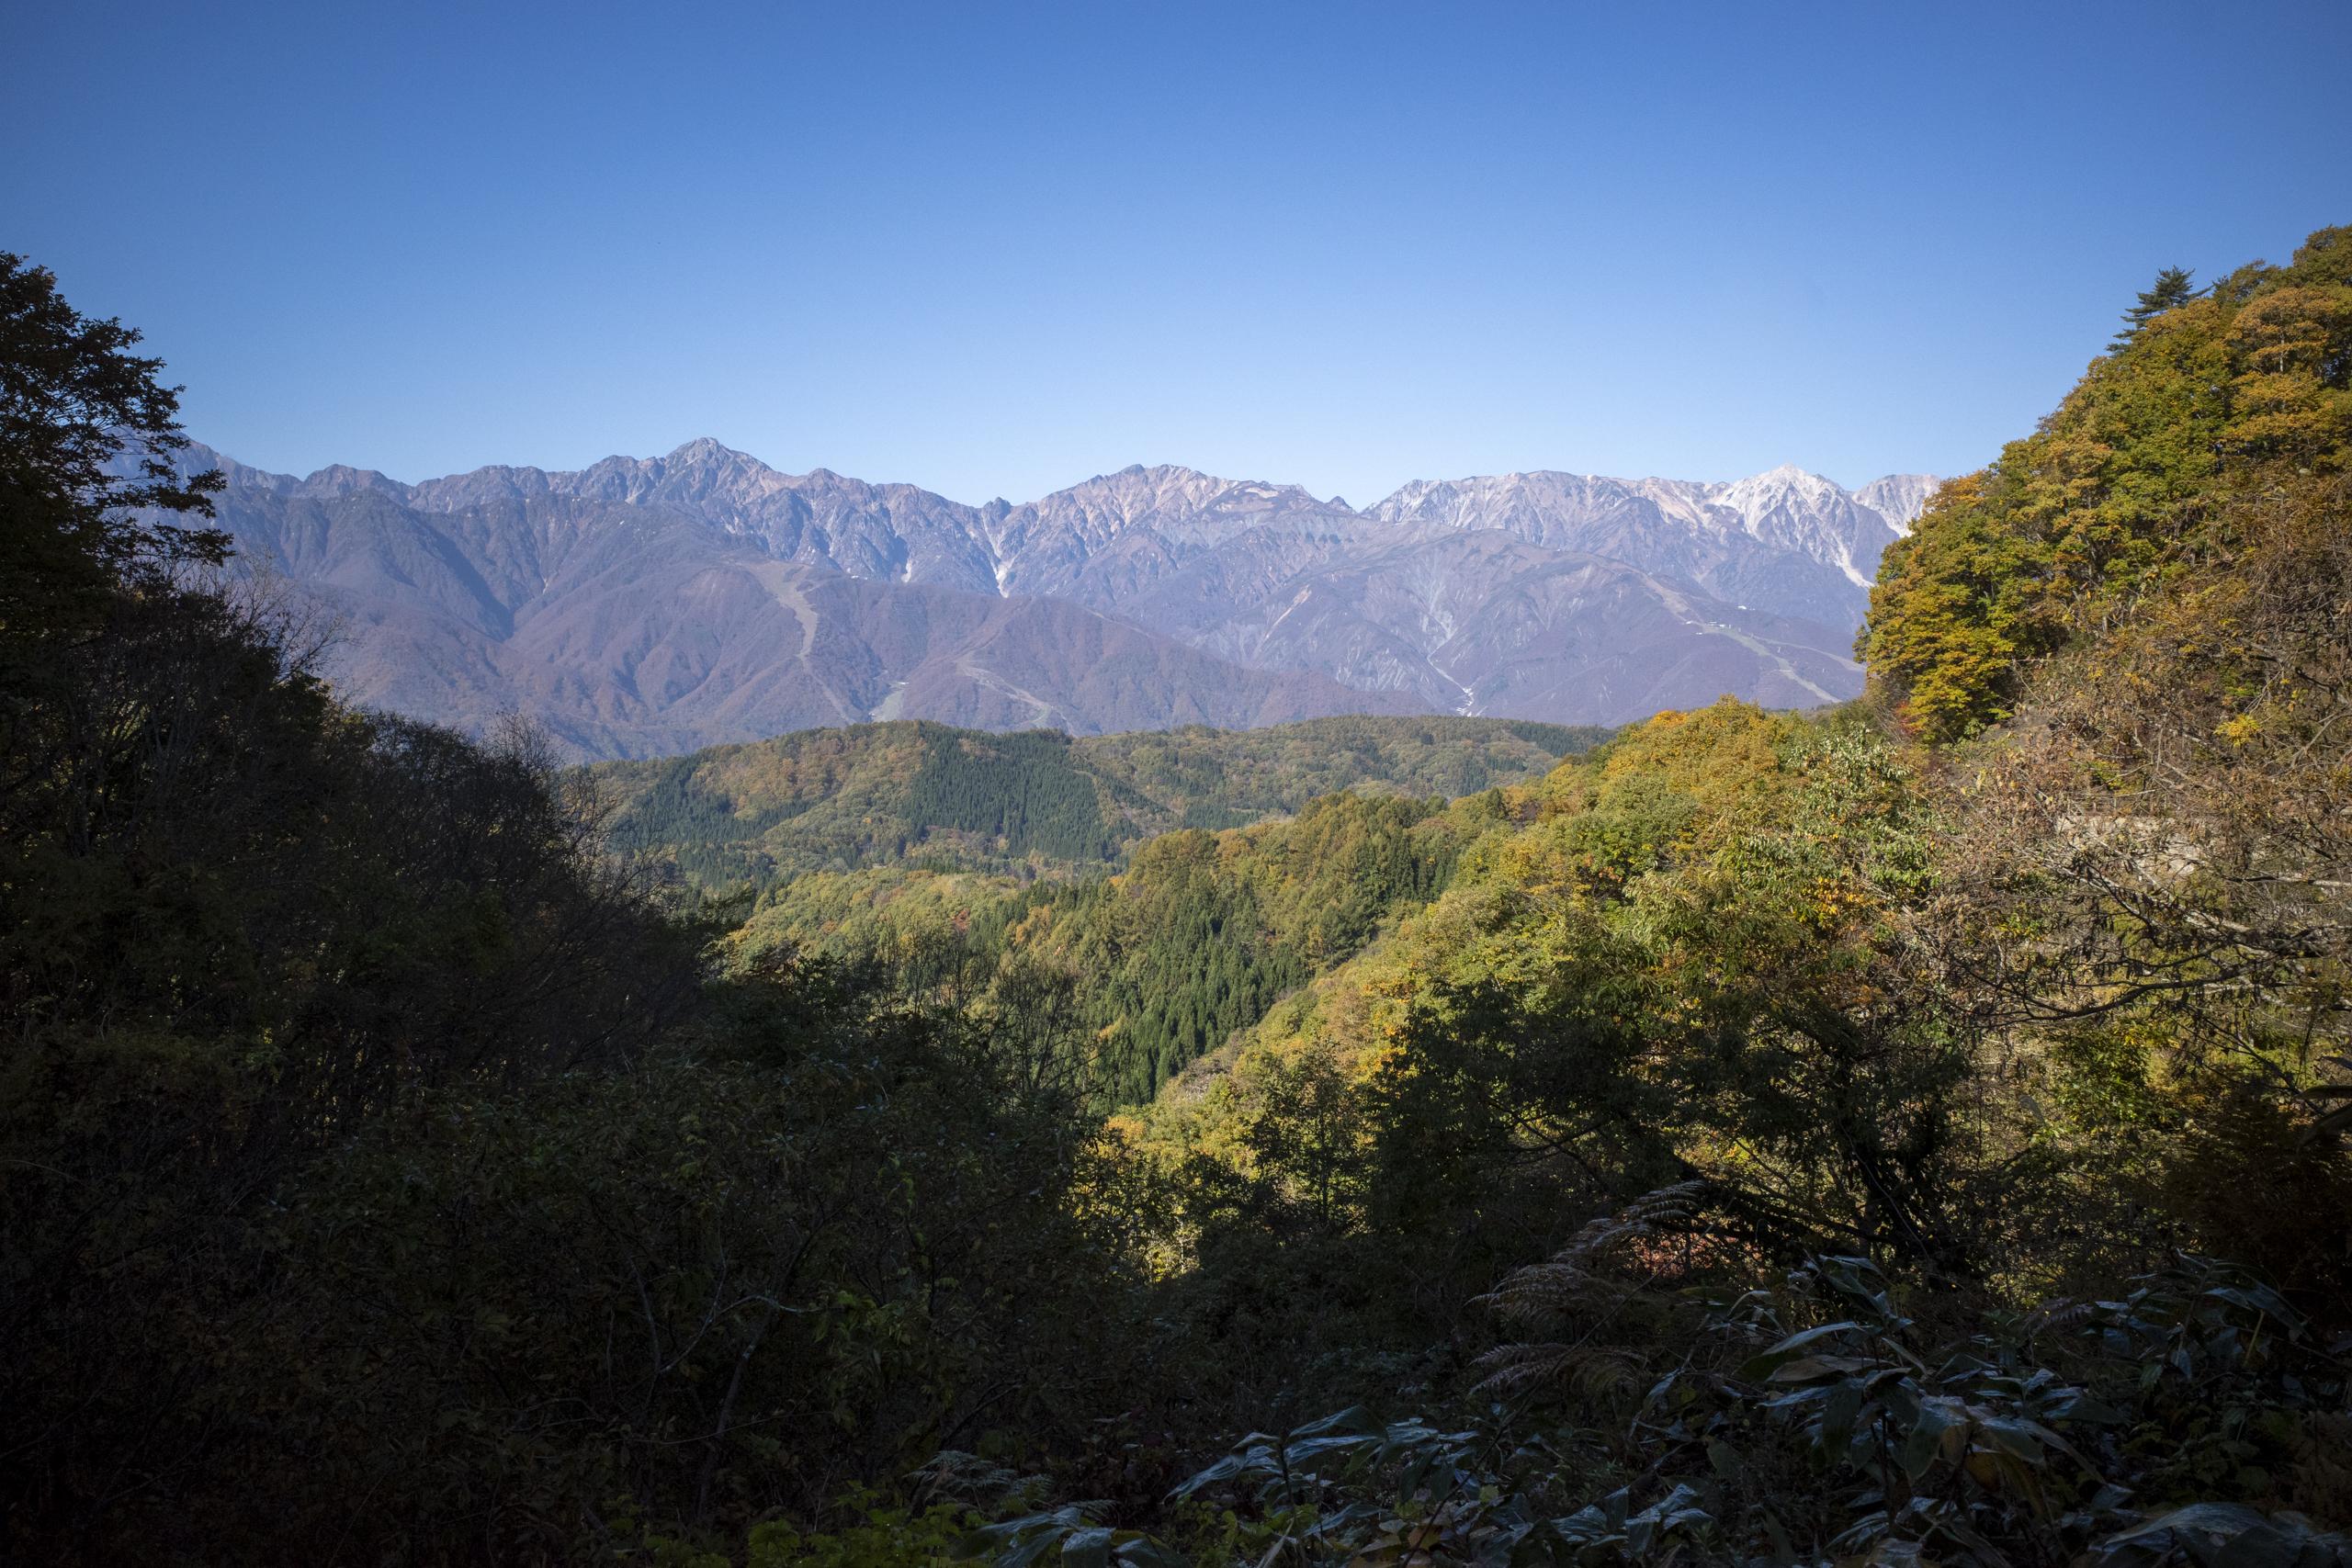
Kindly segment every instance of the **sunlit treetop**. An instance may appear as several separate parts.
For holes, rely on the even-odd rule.
[[[2352,432],[2352,227],[2315,231],[2284,268],[2258,262],[2227,275],[2199,295],[2179,269],[2166,269],[2126,318],[2129,329],[2031,435],[2007,445],[1993,465],[1946,483],[1906,537],[1887,549],[1857,650],[1923,737],[1956,740],[2008,717],[2029,667],[2079,637],[2094,636],[2156,586],[2230,549],[2229,502],[2264,486],[2342,473]]]

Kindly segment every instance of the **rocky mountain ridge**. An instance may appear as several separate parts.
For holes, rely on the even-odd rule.
[[[1131,466],[1017,506],[1000,499],[975,507],[908,484],[874,484],[820,468],[791,476],[705,437],[655,458],[610,457],[575,472],[496,466],[406,486],[375,471],[332,467],[303,479],[266,473],[196,447],[187,467],[222,466],[234,486],[311,500],[375,489],[420,512],[453,512],[497,500],[562,496],[660,508],[757,541],[769,554],[881,581],[932,582],[978,592],[1049,594],[1119,613],[1206,553],[1241,546],[1280,580],[1359,547],[1390,548],[1408,535],[1497,528],[1549,549],[1597,555],[1687,581],[1728,602],[1849,630],[1859,623],[1879,553],[1905,530],[1938,481],[1931,475],[1889,475],[1851,492],[1792,465],[1732,482],[1611,479],[1542,470],[1447,481],[1414,481],[1361,512],[1291,485],[1226,479],[1178,466]]]
[[[628,755],[901,714],[989,728],[1049,725],[1080,733],[1189,722],[1239,726],[1341,712],[1486,715],[1573,724],[1615,724],[1732,693],[1778,707],[1840,700],[1860,690],[1847,619],[1895,524],[1860,497],[1792,468],[1721,486],[1535,473],[1410,486],[1362,513],[1293,486],[1227,480],[1178,467],[1128,467],[1028,503],[967,506],[910,485],[871,484],[820,469],[794,477],[706,439],[658,458],[613,457],[577,472],[495,466],[413,485],[343,466],[296,479],[191,447],[184,466],[226,472],[222,520],[247,549],[338,600],[356,628],[345,684],[358,698],[471,727],[503,707],[537,712],[586,756]],[[1932,480],[1896,475],[1866,487],[1890,512],[1916,504]]]
[[[662,509],[562,494],[506,495],[453,512],[422,512],[379,486],[356,485],[297,493],[233,486],[220,497],[220,519],[241,547],[336,609],[346,629],[332,674],[346,699],[473,730],[510,710],[537,717],[578,757],[667,755],[813,727],[919,716],[981,729],[1055,728],[1083,735],[1193,723],[1238,729],[1339,713],[1403,714],[1419,710],[1409,695],[1350,690],[1317,671],[1254,671],[1066,601],[856,578],[822,565],[777,559],[750,542]]]
[[[1787,466],[1730,483],[1618,479],[1546,471],[1408,484],[1368,511],[1394,523],[1466,529],[1499,528],[1551,548],[1597,554],[1690,582],[1737,604],[1799,616],[1849,632],[1862,618],[1879,556],[1909,525],[1938,481],[1928,475],[1887,476],[1850,493],[1824,478]]]

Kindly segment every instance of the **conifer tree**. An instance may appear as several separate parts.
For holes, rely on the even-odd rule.
[[[155,381],[164,362],[130,354],[141,334],[114,320],[85,319],[57,293],[54,275],[17,254],[0,251],[0,631],[18,638],[70,618],[128,562],[146,555],[221,559],[230,543],[223,532],[154,523],[159,513],[212,518],[210,496],[225,483],[216,473],[183,479],[171,459],[189,444],[176,422],[178,390]],[[129,446],[136,458],[136,478],[124,478],[118,458]]]
[[[2193,270],[2167,267],[2160,271],[2153,288],[2138,294],[2136,304],[2122,314],[2126,328],[2110,342],[2110,353],[2131,344],[2150,320],[2199,297],[2205,291],[2192,288]]]

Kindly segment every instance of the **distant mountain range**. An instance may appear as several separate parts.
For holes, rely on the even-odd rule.
[[[1879,554],[1903,533],[1938,481],[1926,475],[1888,476],[1849,494],[1826,479],[1789,465],[1737,482],[1705,484],[1652,479],[1636,481],[1547,472],[1408,484],[1368,513],[1391,523],[1433,525],[1464,530],[1500,529],[1550,548],[1599,555],[1690,582],[1718,597],[1852,631],[1866,611]]]
[[[452,512],[421,512],[374,488],[317,497],[232,488],[220,510],[245,552],[270,557],[288,576],[334,599],[350,621],[338,684],[351,699],[472,729],[509,709],[530,713],[586,758],[663,755],[806,728],[917,716],[978,729],[1056,728],[1083,734],[1191,723],[1238,729],[1340,712],[1420,712],[1408,694],[1351,692],[1320,672],[1249,670],[1061,599],[975,594],[931,584],[877,581],[765,554],[746,541],[662,510],[574,497],[507,498]]]
[[[1048,725],[1083,734],[1192,723],[1239,728],[1334,713],[1437,712],[1607,725],[1732,694],[1780,707],[1853,696],[1861,674],[1847,656],[1880,551],[1915,517],[1934,479],[1892,475],[1853,492],[1790,467],[1726,485],[1534,473],[1409,485],[1362,513],[1292,486],[1227,480],[1177,467],[1124,468],[1025,504],[965,505],[915,487],[779,471],[707,439],[659,459],[614,457],[575,473],[493,467],[413,485],[340,466],[301,479],[254,469],[196,446],[183,466],[227,473],[220,518],[243,548],[339,602],[353,628],[339,682],[352,698],[469,727],[507,708],[530,712],[586,756],[649,756],[820,725],[913,716],[990,730]]]

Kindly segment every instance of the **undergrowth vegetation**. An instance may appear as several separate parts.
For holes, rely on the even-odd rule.
[[[119,327],[74,316],[39,269],[0,259],[11,333],[0,437],[11,552],[0,559],[0,1557],[24,1562],[879,1564],[1392,1564],[2322,1568],[2352,1561],[2352,1085],[2343,900],[2352,883],[2345,231],[2323,231],[2294,262],[2153,304],[2042,433],[1947,489],[1890,565],[1871,614],[1872,698],[1798,716],[1724,702],[1649,719],[1528,781],[1466,791],[1332,790],[1228,826],[1209,775],[1247,754],[1124,739],[1083,773],[1054,737],[894,761],[933,814],[987,818],[995,859],[825,868],[731,893],[687,889],[619,834],[607,776],[556,769],[524,726],[474,739],[338,705],[300,607],[229,570],[201,487],[169,484],[173,403]],[[1100,877],[1051,875],[1053,856],[1101,853],[1115,761],[1190,780],[1172,819]],[[717,812],[677,769],[648,764],[635,802],[723,846],[815,810],[747,795]],[[824,762],[820,736],[767,753],[762,766]]]

